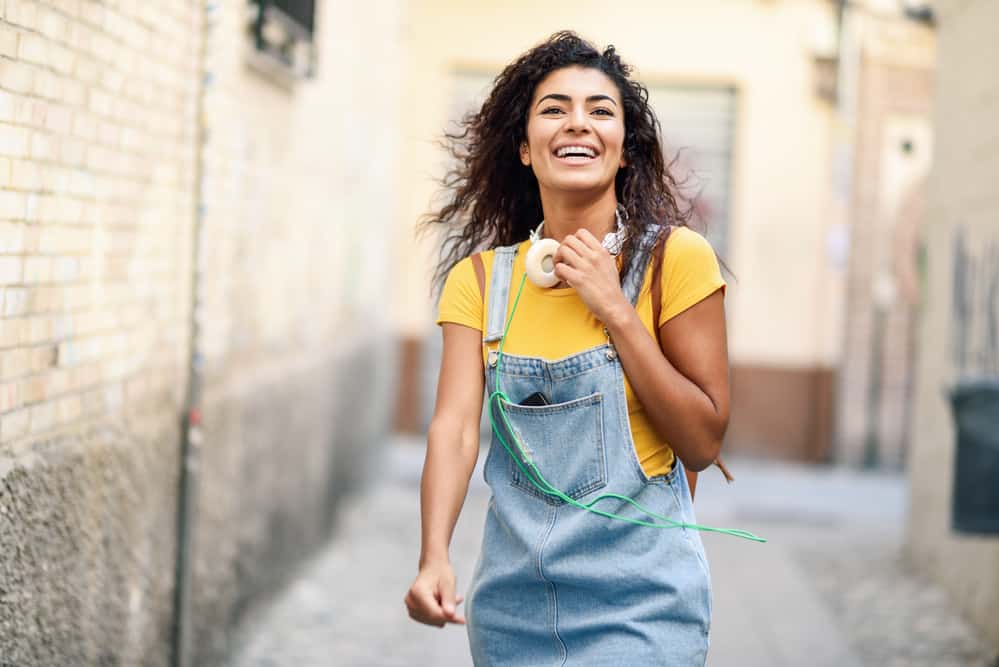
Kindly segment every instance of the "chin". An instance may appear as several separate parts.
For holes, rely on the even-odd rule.
[[[551,190],[563,192],[567,192],[582,193],[596,191],[601,191],[614,186],[614,179],[609,181],[591,178],[560,178],[550,182],[548,186]]]

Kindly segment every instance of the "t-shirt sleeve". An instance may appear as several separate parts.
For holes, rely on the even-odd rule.
[[[667,241],[663,260],[662,279],[662,300],[659,327],[671,319],[720,289],[724,293],[726,286],[714,250],[705,238],[689,228],[676,228]]]
[[[483,305],[471,258],[465,258],[453,267],[445,281],[438,305],[437,325],[449,322],[463,325],[482,331]]]

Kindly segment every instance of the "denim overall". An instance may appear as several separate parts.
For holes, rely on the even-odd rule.
[[[491,491],[480,556],[467,596],[467,629],[474,663],[477,667],[570,665],[584,667],[648,665],[695,666],[705,663],[711,612],[711,593],[708,567],[699,533],[690,529],[642,527],[587,512],[541,492],[532,485],[494,434],[483,472]],[[503,403],[507,417],[547,482],[584,504],[601,493],[614,492],[631,497],[648,509],[681,522],[696,523],[689,488],[680,459],[669,474],[648,478],[641,469],[631,436],[622,367],[610,343],[555,361],[504,354],[501,365],[503,390],[514,402],[540,391],[550,399],[550,406],[525,406]],[[496,249],[484,342],[493,351],[503,332],[511,288],[519,286],[521,276],[511,275],[516,246]],[[648,254],[637,253],[622,288],[632,304],[636,303]],[[601,500],[595,508],[646,521],[650,519],[619,499]],[[496,390],[497,354],[489,352],[485,383],[490,394]],[[494,405],[490,406],[509,446],[518,449]]]

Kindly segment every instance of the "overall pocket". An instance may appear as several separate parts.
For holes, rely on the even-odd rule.
[[[542,406],[525,406],[503,402],[503,408],[510,426],[503,425],[507,442],[514,455],[520,458],[524,469],[508,454],[511,485],[553,504],[563,504],[563,499],[545,493],[534,484],[527,474],[535,475],[531,465],[524,458],[513,436],[519,439],[528,457],[546,481],[575,501],[607,484],[607,468],[603,436],[603,408],[602,394],[595,393],[572,401]]]

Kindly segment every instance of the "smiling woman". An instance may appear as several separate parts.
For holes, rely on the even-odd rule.
[[[420,571],[404,600],[413,619],[428,624],[464,623],[447,549],[477,456],[483,391],[487,390],[494,437],[484,469],[492,494],[479,563],[468,593],[467,627],[475,665],[539,665],[704,664],[712,603],[706,557],[697,533],[688,478],[715,461],[728,420],[729,393],[722,278],[715,255],[703,237],[686,228],[687,208],[680,207],[676,185],[664,164],[658,126],[645,90],[610,46],[601,52],[574,34],[563,31],[526,53],[501,72],[481,109],[467,118],[462,132],[450,136],[458,167],[445,179],[449,200],[425,222],[448,231],[437,273],[444,351],[421,488],[422,536]],[[526,264],[544,247],[552,281],[536,279]]]
[[[520,163],[533,169],[543,200],[552,200],[551,193],[560,190],[573,191],[583,194],[597,190],[606,197],[614,197],[613,183],[619,169],[626,166],[623,156],[624,126],[618,91],[613,81],[600,71],[590,68],[574,66],[555,71],[543,80],[536,91],[537,101],[529,113],[526,139],[520,146]]]

